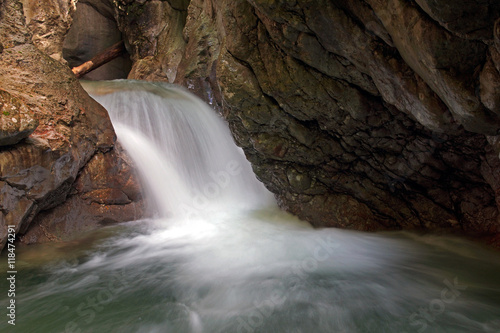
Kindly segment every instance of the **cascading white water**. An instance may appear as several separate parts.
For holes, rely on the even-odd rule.
[[[242,151],[234,143],[227,126],[207,105],[179,87],[159,83],[120,81],[88,83],[82,84],[108,111],[120,141],[132,155],[155,200],[161,215],[190,216],[194,214],[202,215],[207,209],[218,211],[231,208],[256,208],[271,204],[272,196],[255,177]]]
[[[500,332],[500,260],[498,253],[462,239],[440,236],[419,236],[409,233],[368,234],[331,229],[317,230],[276,208],[272,197],[256,179],[242,153],[233,143],[226,125],[212,110],[183,90],[172,86],[140,82],[117,81],[84,84],[86,88],[109,111],[119,139],[131,155],[155,199],[158,215],[154,220],[138,221],[103,229],[106,235],[96,235],[97,244],[64,248],[64,254],[39,267],[34,261],[24,266],[23,286],[18,293],[19,332],[65,332],[321,332],[369,333],[389,332]],[[0,322],[0,331],[10,332],[9,327]]]

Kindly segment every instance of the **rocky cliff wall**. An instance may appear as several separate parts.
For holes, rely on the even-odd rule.
[[[34,36],[27,26],[21,2],[14,0],[1,0],[0,8],[0,249],[6,242],[7,226],[13,225],[16,233],[23,234],[35,224],[43,233],[30,232],[25,242],[31,242],[43,238],[47,240],[62,239],[70,235],[109,221],[129,220],[141,214],[141,198],[136,187],[132,185],[134,178],[126,158],[114,148],[115,135],[106,111],[86,93],[68,67],[48,56],[45,43],[33,44]],[[106,170],[122,177],[118,180],[111,177],[98,181],[104,174]],[[62,41],[57,48],[49,48],[52,56],[60,51]],[[48,31],[59,31],[57,27],[47,26]],[[87,215],[77,215],[78,209]],[[70,204],[72,213],[66,214]]]
[[[333,1],[193,0],[170,20],[173,1],[121,1],[123,12],[132,5],[142,10],[129,13],[126,20],[118,18],[122,25],[136,34],[125,34],[130,41],[135,39],[135,65],[130,77],[167,80],[187,86],[217,108],[227,119],[237,143],[243,148],[257,175],[277,197],[281,206],[317,226],[334,226],[363,230],[398,229],[454,229],[474,233],[497,234],[500,230],[498,215],[499,192],[497,135],[500,129],[499,87],[500,81],[500,3],[493,1],[474,1],[461,4],[444,0],[341,0]],[[166,6],[161,24],[155,23],[161,14],[151,9]],[[162,27],[170,25],[177,27],[168,34]],[[179,32],[181,21],[185,20],[182,36]]]
[[[76,10],[76,0],[38,1],[40,0],[22,0],[25,22],[31,35],[32,41],[37,48],[54,59],[65,63],[62,54],[64,40],[72,24],[74,15]]]

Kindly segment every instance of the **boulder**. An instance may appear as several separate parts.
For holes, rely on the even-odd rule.
[[[105,152],[97,152],[83,168],[79,173],[76,180],[71,186],[66,200],[54,207],[40,212],[34,219],[30,227],[20,238],[22,244],[43,243],[53,241],[68,241],[88,231],[114,223],[131,221],[148,216],[141,186],[133,168],[133,163],[118,144],[113,149]]]
[[[32,36],[26,26],[21,2],[16,0],[5,0],[0,3],[0,45],[2,45],[0,56],[0,95],[2,99],[2,112],[16,113],[15,118],[20,127],[16,129],[25,139],[15,143],[20,137],[0,149],[0,248],[5,245],[7,226],[13,226],[17,234],[26,233],[37,218],[41,212],[57,207],[73,194],[74,183],[80,172],[96,154],[112,154],[115,140],[115,134],[107,112],[85,92],[69,68],[40,51],[32,42]],[[73,215],[75,224],[85,224],[83,218]],[[2,113],[2,126],[6,115]],[[135,212],[129,215],[131,220],[134,216]]]

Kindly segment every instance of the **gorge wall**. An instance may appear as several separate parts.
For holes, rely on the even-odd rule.
[[[447,1],[405,0],[273,1],[246,0],[230,1],[193,1],[188,4],[181,1],[118,1],[117,18],[130,48],[134,65],[128,77],[139,79],[166,80],[187,86],[221,112],[228,121],[236,141],[243,148],[257,175],[277,197],[282,207],[317,226],[331,226],[364,230],[397,229],[455,229],[473,233],[497,234],[500,230],[498,218],[499,191],[497,134],[500,129],[500,52],[500,3],[492,1],[478,1],[461,5]]]
[[[168,1],[118,1],[118,18],[133,56],[134,64],[129,78],[166,80],[187,86],[221,112],[228,121],[237,144],[243,148],[257,175],[278,198],[280,206],[317,226],[331,226],[361,230],[402,229],[453,229],[473,233],[498,234],[500,230],[499,216],[498,137],[500,126],[500,3],[493,1],[476,1],[459,4],[445,0],[389,1],[370,0],[306,1],[217,0],[184,2]]]
[[[183,85],[203,98],[227,119],[237,144],[243,148],[258,177],[277,197],[281,207],[318,226],[330,226],[362,230],[415,229],[445,229],[489,236],[499,244],[500,170],[500,73],[500,2],[485,0],[457,3],[446,0],[298,0],[294,1],[234,0],[108,0],[102,14],[110,25],[122,33],[132,64],[128,78],[171,82]],[[28,71],[26,63],[44,63],[38,58],[26,58],[13,49],[8,58],[0,53],[0,67]],[[64,43],[47,41],[47,34],[37,34],[32,25],[33,43],[56,60]],[[72,182],[93,153],[87,153],[74,170],[70,182],[75,192],[84,188],[91,192],[103,188]],[[59,64],[57,77],[39,76],[43,84],[67,82],[78,84]],[[2,88],[11,94],[28,99],[29,105],[41,105],[41,101],[30,100],[26,89],[3,88],[13,86],[0,77]],[[51,31],[69,26],[74,15],[71,0],[67,0],[68,10],[53,19],[66,23]],[[30,82],[30,91],[46,96],[39,87]],[[19,46],[29,45],[26,28]],[[19,33],[3,25],[4,35]],[[84,2],[99,12],[99,7],[89,0]],[[60,45],[57,50],[42,48],[54,44]],[[84,48],[76,45],[72,49],[75,54]],[[58,101],[50,107],[63,110]],[[73,135],[74,142],[88,142]],[[18,2],[3,0],[0,6]],[[44,31],[50,20],[41,21]],[[101,199],[111,194],[100,191]],[[25,0],[25,13],[31,2]],[[113,188],[118,189],[126,184],[115,184]],[[93,105],[85,98],[83,105]],[[38,128],[30,139],[37,138]]]

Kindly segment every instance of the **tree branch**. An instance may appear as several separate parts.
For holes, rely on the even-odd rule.
[[[99,67],[122,55],[125,51],[124,43],[125,42],[121,41],[111,46],[102,52],[98,54],[88,61],[76,67],[72,67],[72,71],[76,76],[77,78],[81,78],[82,76]]]

